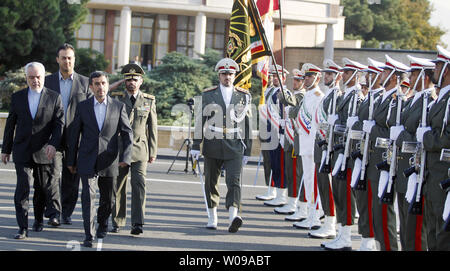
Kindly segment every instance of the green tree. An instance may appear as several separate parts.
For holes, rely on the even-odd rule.
[[[392,48],[403,49],[434,50],[441,37],[445,32],[439,27],[432,26],[428,23],[432,10],[432,6],[428,0],[383,0],[378,3],[369,4],[368,0],[342,0],[340,4],[344,6],[344,15],[346,19],[345,33],[347,39],[363,39],[363,47],[375,48],[379,47],[380,43],[391,44]]]
[[[87,76],[93,71],[104,70],[108,67],[109,62],[105,59],[104,55],[97,51],[93,50],[89,48],[80,48],[76,50],[75,71],[80,74]]]
[[[0,74],[4,74],[6,70],[14,70],[25,65],[29,61],[40,61],[51,71],[57,71],[57,65],[55,62],[56,48],[64,42],[74,42],[74,32],[84,20],[88,12],[86,6],[87,0],[82,0],[77,4],[70,4],[66,1],[56,0],[2,0],[0,6],[0,29],[2,33],[0,37]]]

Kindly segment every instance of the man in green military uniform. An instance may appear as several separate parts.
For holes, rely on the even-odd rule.
[[[444,208],[447,194],[439,185],[441,181],[447,179],[449,163],[440,160],[440,154],[442,149],[449,147],[450,128],[448,124],[450,107],[450,52],[437,45],[438,55],[434,61],[436,65],[433,77],[433,82],[439,90],[438,98],[429,108],[427,116],[427,127],[421,127],[417,129],[416,135],[417,141],[422,142],[426,153],[426,169],[428,173],[425,179],[424,195],[425,201],[425,212],[427,227],[427,236],[428,250],[433,251],[450,251],[450,232],[444,229],[445,222],[443,218]]]
[[[243,222],[238,213],[241,203],[241,192],[240,177],[242,169],[251,153],[251,143],[250,115],[251,95],[247,90],[233,86],[236,72],[239,71],[239,67],[235,61],[229,58],[224,58],[218,62],[215,68],[219,75],[220,85],[209,88],[204,90],[201,97],[201,114],[196,116],[194,139],[191,154],[194,160],[198,160],[200,153],[200,144],[202,143],[202,154],[204,155],[205,195],[209,220],[206,228],[211,229],[217,229],[217,207],[220,199],[218,182],[222,165],[225,170],[225,179],[228,191],[226,197],[226,207],[229,211],[229,218],[230,222],[228,231],[232,233],[237,232]]]
[[[138,64],[131,63],[124,66],[121,72],[125,78],[125,83],[126,91],[113,92],[111,95],[126,105],[127,112],[133,132],[132,162],[130,167],[119,168],[119,174],[116,185],[116,199],[112,211],[112,222],[113,226],[112,231],[117,233],[125,224],[126,218],[126,186],[128,175],[131,169],[131,187],[132,191],[131,202],[131,223],[132,225],[131,234],[138,235],[142,233],[144,224],[146,196],[145,179],[147,167],[147,163],[153,163],[157,155],[157,119],[155,97],[139,90],[143,80],[144,71]]]

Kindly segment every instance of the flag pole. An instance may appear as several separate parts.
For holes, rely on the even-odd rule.
[[[271,52],[270,56],[272,60],[274,66],[276,67],[277,64],[272,50],[271,46],[268,42],[265,32],[264,27],[262,27],[261,30],[261,34],[263,38],[265,43],[268,47],[270,52]],[[282,81],[280,78],[278,71],[277,70],[276,74],[278,81],[279,79],[280,85],[280,90],[285,101],[286,99],[286,98],[284,93]],[[255,7],[255,10],[258,16],[258,20],[261,20],[260,14],[258,9],[254,1],[255,0],[250,0],[252,3],[253,7]],[[284,56],[282,56],[282,64],[284,61]],[[281,19],[281,11],[280,13],[280,21]],[[282,55],[284,54],[283,51],[283,47],[282,50]],[[284,73],[284,67],[283,69],[283,75]],[[281,9],[280,5],[279,8],[280,9]],[[280,43],[283,44],[283,42]]]
[[[283,24],[281,6],[281,0],[278,0],[279,13],[280,27],[281,48],[281,59],[282,73],[283,77],[285,76],[284,71],[285,64],[285,60],[283,38]]]

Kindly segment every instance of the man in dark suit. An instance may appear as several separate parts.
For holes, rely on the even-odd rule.
[[[58,48],[56,60],[59,66],[59,71],[45,77],[45,86],[61,94],[62,103],[64,108],[65,122],[61,143],[54,159],[54,170],[56,175],[61,177],[61,211],[63,224],[71,224],[71,216],[74,210],[78,198],[79,184],[79,176],[75,174],[71,174],[67,167],[67,152],[68,148],[67,141],[67,131],[72,124],[76,109],[78,103],[89,98],[92,94],[89,89],[88,78],[75,72],[74,70],[75,58],[75,51],[72,45],[66,43]]]
[[[82,192],[81,196],[83,223],[86,237],[83,246],[92,247],[95,230],[94,222],[95,208],[95,197],[96,191],[94,186],[97,179],[100,193],[100,202],[97,215],[97,221],[99,225],[97,229],[97,238],[104,238],[107,233],[107,225],[114,201],[113,196],[113,183],[119,172],[119,166],[128,167],[131,163],[131,149],[133,136],[126,110],[125,104],[107,96],[109,86],[108,75],[100,70],[91,74],[89,80],[89,86],[95,96],[80,103],[77,107],[74,120],[69,130],[67,164],[72,174],[78,173],[82,183]],[[119,152],[120,144],[123,149]]]
[[[33,230],[42,232],[44,215],[50,218],[49,224],[54,222],[54,218],[60,213],[59,196],[59,183],[55,178],[52,170],[52,161],[59,146],[64,122],[64,114],[60,94],[44,87],[45,68],[40,62],[30,62],[25,68],[27,83],[29,87],[14,93],[11,98],[11,105],[5,127],[2,151],[2,162],[6,164],[9,160],[12,151],[17,177],[17,183],[14,198],[16,217],[20,229],[14,238],[23,239],[28,236],[28,214],[30,183],[33,178],[35,190],[33,200],[35,220]]]

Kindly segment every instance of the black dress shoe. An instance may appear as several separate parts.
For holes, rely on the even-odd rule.
[[[113,226],[110,232],[113,233],[119,233],[120,231],[120,227],[118,226]]]
[[[231,233],[233,233],[237,232],[240,227],[242,226],[243,222],[242,218],[238,216],[236,216],[233,220],[229,227],[228,231]]]
[[[28,230],[24,228],[20,229],[19,230],[15,236],[14,235],[14,239],[26,239],[24,238],[28,237]]]
[[[143,231],[142,225],[136,224],[137,225],[133,225],[130,233],[134,235],[138,235],[144,232]]]
[[[83,246],[86,247],[92,248],[93,246],[93,240],[91,239],[85,239],[83,242]]]
[[[62,222],[60,223],[68,225],[72,225],[72,222],[71,217],[64,217],[63,215],[62,220]]]
[[[54,217],[49,219],[48,224],[49,225],[56,227],[60,226],[60,223],[58,218]]]
[[[44,227],[42,222],[37,222],[35,221],[32,227],[33,231],[37,232],[41,232],[43,230],[43,226]]]

